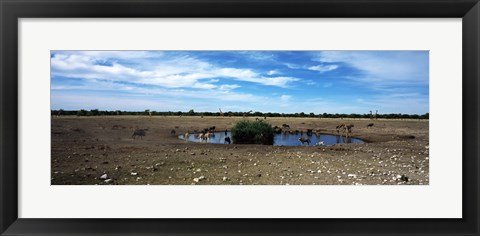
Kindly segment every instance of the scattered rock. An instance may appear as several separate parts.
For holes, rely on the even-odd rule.
[[[137,176],[139,174],[135,172],[131,172],[132,177],[133,176]]]
[[[103,180],[107,180],[108,179],[108,175],[106,174],[102,174],[104,175],[100,176],[100,179]]]

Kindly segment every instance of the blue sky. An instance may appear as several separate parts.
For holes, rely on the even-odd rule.
[[[141,111],[148,109],[155,111],[186,111],[193,109],[197,112],[235,111],[250,111],[289,113],[353,113],[364,114],[377,110],[381,114],[389,113],[422,114],[429,112],[429,51],[51,51],[51,109],[75,110],[82,109]]]

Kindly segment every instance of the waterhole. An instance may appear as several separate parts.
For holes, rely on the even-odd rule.
[[[317,135],[317,134],[308,135],[299,133],[297,134],[284,133],[280,134],[275,134],[274,139],[274,146],[307,146],[323,145],[328,146],[336,144],[349,143],[364,143],[364,141],[360,139],[342,136],[338,135],[324,134]],[[230,132],[215,132],[210,138],[206,139],[200,139],[200,134],[188,134],[188,142],[206,143],[219,144],[227,144],[229,143],[224,141],[226,137],[230,137],[231,143],[233,145],[233,140]],[[299,139],[301,138],[307,139],[311,142],[304,142],[302,143]],[[180,135],[179,138],[185,140],[184,135]]]

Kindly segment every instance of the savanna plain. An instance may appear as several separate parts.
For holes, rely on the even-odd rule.
[[[51,120],[51,184],[56,185],[429,185],[429,120],[367,119],[300,118],[228,117],[172,116],[99,116],[94,117],[54,116]],[[179,138],[180,134],[215,126],[217,131],[230,130],[237,122],[246,119],[251,120],[262,119],[274,126],[289,125],[291,130],[305,131],[310,128],[325,134],[337,135],[336,126],[343,123],[353,124],[351,137],[363,139],[365,143],[336,144],[331,146],[279,146],[240,144],[216,144],[188,142]],[[132,138],[132,134],[139,129],[145,129],[145,136]]]

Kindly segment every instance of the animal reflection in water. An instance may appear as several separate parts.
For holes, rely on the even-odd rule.
[[[336,135],[336,142],[337,144],[342,143],[352,143],[352,138],[348,136]]]

